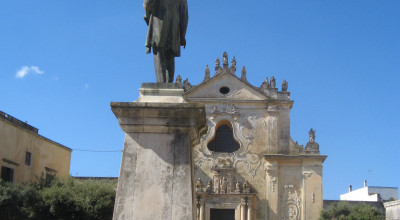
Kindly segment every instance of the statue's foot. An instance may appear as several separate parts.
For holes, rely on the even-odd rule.
[[[150,47],[146,47],[146,54],[150,54],[151,52],[151,48]]]

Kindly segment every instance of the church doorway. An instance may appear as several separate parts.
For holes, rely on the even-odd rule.
[[[214,208],[210,209],[210,220],[235,220],[235,209],[212,209]]]

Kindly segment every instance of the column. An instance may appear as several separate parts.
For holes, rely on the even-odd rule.
[[[278,165],[276,161],[268,161],[267,168],[266,182],[267,184],[268,189],[267,194],[267,198],[269,205],[268,215],[270,220],[277,220],[279,217],[279,169]]]
[[[247,199],[243,198],[242,197],[240,206],[241,210],[240,208],[241,217],[240,220],[246,220],[246,200]]]
[[[205,220],[205,202],[204,198],[201,198],[200,201],[200,220]]]
[[[252,203],[251,199],[248,198],[247,207],[247,220],[252,220]]]

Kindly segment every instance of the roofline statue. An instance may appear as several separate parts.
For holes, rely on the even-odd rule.
[[[156,74],[157,83],[172,83],[174,78],[175,66],[175,57],[180,57],[180,46],[186,47],[186,41],[185,37],[188,23],[188,13],[187,0],[144,0],[143,5],[145,12],[144,20],[148,26],[148,30],[146,42],[146,53],[152,53],[153,51],[155,72]]]

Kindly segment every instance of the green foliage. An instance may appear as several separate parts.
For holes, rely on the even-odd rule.
[[[365,204],[359,204],[352,206],[349,203],[345,202],[339,202],[334,204],[327,210],[325,210],[321,211],[320,220],[380,220],[384,219],[382,215],[378,212],[376,208]]]
[[[111,219],[112,217],[115,195],[116,181],[105,181],[87,180],[83,181],[70,178],[59,180],[54,180],[49,186],[45,186],[44,182],[33,183],[23,186],[19,186],[0,181],[0,216],[6,220],[18,220],[22,219],[37,220],[41,219],[56,220],[66,220],[81,219],[86,220]]]

